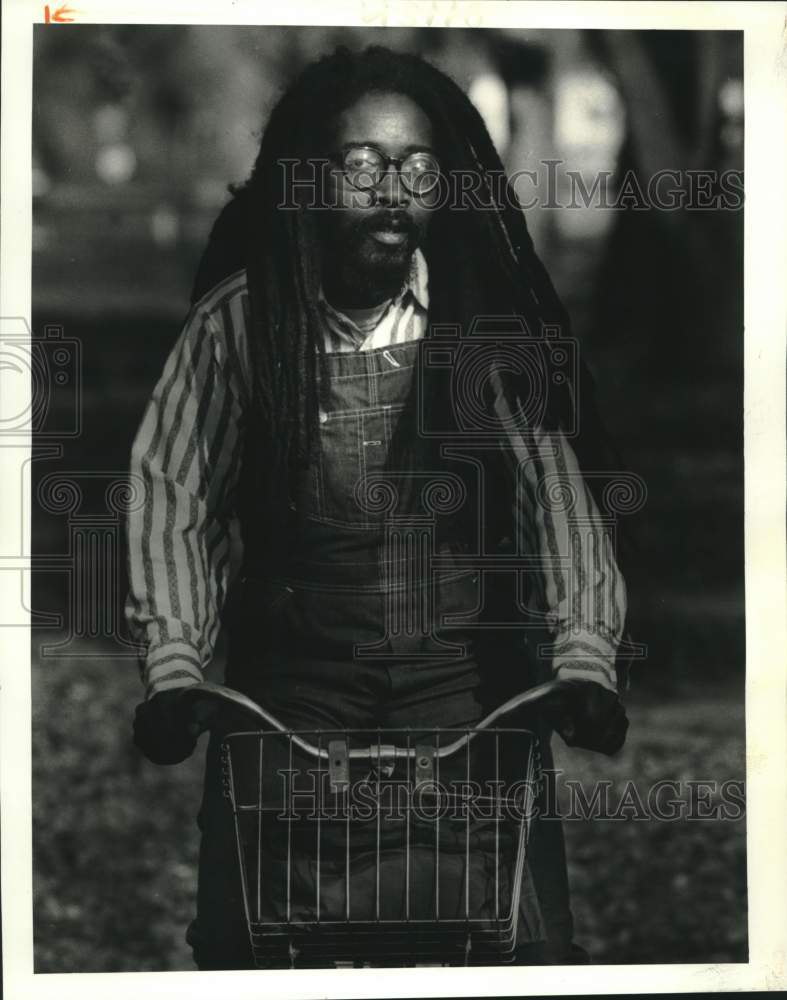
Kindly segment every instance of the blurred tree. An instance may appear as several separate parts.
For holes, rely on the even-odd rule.
[[[605,349],[601,364],[615,365],[617,358],[626,356],[625,378],[607,384],[603,399],[630,463],[649,485],[648,506],[635,520],[641,551],[636,572],[629,581],[630,620],[639,639],[648,642],[650,664],[667,684],[682,673],[744,674],[743,544],[743,212],[712,204],[723,191],[721,170],[741,167],[733,133],[724,138],[724,85],[732,115],[736,110],[736,81],[742,80],[742,34],[733,32],[597,31],[586,34],[589,47],[613,72],[626,106],[627,133],[618,166],[618,179],[634,178],[647,203],[643,210],[618,210],[597,280],[592,341]],[[655,174],[671,170],[688,200],[672,209],[652,207],[648,185]]]
[[[688,373],[686,361],[712,365],[719,352],[734,351],[742,329],[741,214],[707,206],[720,194],[719,181],[692,181],[690,171],[717,172],[721,164],[718,136],[720,128],[719,92],[726,75],[740,73],[740,37],[721,32],[599,31],[588,33],[588,42],[615,74],[627,108],[628,131],[619,166],[621,178],[632,170],[643,190],[660,170],[678,171],[689,199],[680,207],[618,212],[598,287],[597,328],[628,337],[636,330],[647,362],[657,370]]]
[[[108,105],[129,106],[133,96],[133,73],[124,50],[115,37],[111,28],[84,26],[66,31],[45,31],[39,25],[34,35],[35,51],[33,120],[35,153],[40,165],[53,181],[90,182],[95,178],[94,167],[98,142],[93,127],[93,114],[98,107]]]

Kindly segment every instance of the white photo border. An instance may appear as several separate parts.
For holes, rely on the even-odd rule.
[[[78,24],[253,24],[468,27],[727,29],[744,31],[745,99],[745,448],[747,836],[750,954],[748,964],[664,965],[491,969],[484,968],[91,974],[33,974],[30,628],[0,628],[0,781],[2,829],[2,928],[4,981],[8,1000],[117,998],[214,996],[231,989],[234,997],[345,997],[550,995],[752,990],[787,988],[787,851],[787,712],[787,589],[785,578],[785,358],[787,246],[786,158],[787,84],[786,5],[782,3],[478,2],[474,0],[368,0],[325,3],[296,0],[264,6],[253,0],[74,0],[67,4]],[[32,91],[32,25],[44,22],[44,0],[3,0],[0,318],[31,317]],[[30,559],[29,511],[16,511],[4,490],[0,525],[2,552]],[[0,448],[0,480],[16,489],[29,468],[30,444]],[[0,371],[0,390],[14,394],[15,413],[30,403],[17,379],[8,382]],[[70,30],[67,24],[51,24],[51,30]],[[29,573],[24,604],[29,607]]]

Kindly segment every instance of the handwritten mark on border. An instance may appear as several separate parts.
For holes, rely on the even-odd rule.
[[[71,23],[76,19],[72,15],[78,14],[78,11],[70,8],[67,4],[63,4],[57,7],[54,11],[50,11],[50,7],[48,3],[44,8],[44,21],[46,24],[53,23]]]

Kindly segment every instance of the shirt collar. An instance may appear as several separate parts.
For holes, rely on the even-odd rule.
[[[424,256],[420,249],[416,249],[411,260],[410,271],[405,291],[409,290],[417,302],[424,311],[428,311],[429,303],[428,278],[428,267]]]

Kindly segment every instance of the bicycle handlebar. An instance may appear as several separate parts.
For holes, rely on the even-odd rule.
[[[201,706],[217,706],[240,710],[256,721],[278,732],[291,734],[292,742],[311,757],[328,758],[328,749],[316,747],[292,731],[272,714],[243,693],[216,683],[204,682],[183,689],[179,697],[190,707],[195,719],[199,718]],[[513,696],[488,714],[483,719],[454,741],[435,750],[435,757],[443,758],[451,755],[471,741],[477,733],[490,727],[496,720],[519,709],[538,707],[548,700],[553,700],[565,692],[569,685],[562,681],[548,681]],[[416,753],[415,747],[404,748],[390,747],[386,751],[396,757],[414,757]],[[349,757],[357,759],[373,756],[373,748],[354,748],[349,750]],[[209,721],[206,728],[212,728]]]

